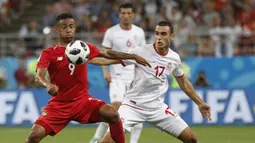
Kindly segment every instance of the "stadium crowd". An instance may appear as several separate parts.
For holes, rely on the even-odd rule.
[[[0,24],[10,24],[11,20],[12,19],[16,19],[23,15],[25,11],[25,9],[29,7],[30,5],[31,7],[31,3],[27,0],[0,0],[0,19],[1,23]]]
[[[196,55],[201,56],[215,56],[219,57],[224,56],[230,57],[234,55],[250,55],[255,53],[254,43],[255,17],[255,0],[180,0],[125,0],[136,4],[136,16],[134,22],[135,24],[140,26],[145,30],[147,41],[150,42],[153,38],[149,32],[153,32],[156,23],[161,20],[167,20],[172,22],[175,28],[176,38],[172,47],[179,52],[192,56]],[[57,14],[64,12],[70,12],[75,16],[78,22],[77,32],[97,32],[103,35],[106,29],[117,23],[118,23],[118,5],[124,1],[120,0],[53,0],[55,1],[45,7],[45,12],[40,21],[31,20],[27,25],[23,25],[20,29],[20,36],[29,44],[25,46],[31,50],[36,49],[40,49],[44,47],[44,42],[40,39],[31,38],[31,35],[42,34],[46,27],[53,27],[54,21]],[[25,3],[17,8],[18,3],[12,7],[17,13],[24,11],[27,0],[10,0],[8,2]],[[102,38],[98,37],[96,42],[100,43]]]

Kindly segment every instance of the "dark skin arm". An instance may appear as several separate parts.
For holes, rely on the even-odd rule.
[[[56,85],[52,84],[45,79],[47,71],[47,68],[38,68],[36,74],[35,79],[35,83],[41,86],[42,88],[46,88],[46,90],[47,90],[49,94],[53,96],[57,94],[58,90],[58,87]]]
[[[118,60],[125,59],[133,59],[138,63],[142,65],[151,67],[151,65],[143,58],[139,56],[134,54],[130,54],[121,52],[114,51],[110,49],[108,49],[104,48],[100,50],[100,54],[99,55],[100,57],[104,57],[108,59],[114,59]]]
[[[197,104],[200,111],[203,117],[204,117],[209,121],[211,121],[211,119],[210,106],[203,101],[197,94],[193,87],[193,86],[186,76],[181,77],[177,77],[175,76],[176,81],[178,82],[179,86],[184,92],[187,95]]]
[[[97,58],[93,58],[93,59],[88,61],[89,64],[92,64],[101,66],[105,66],[113,64],[120,64],[120,60],[108,59],[101,57],[95,57]]]

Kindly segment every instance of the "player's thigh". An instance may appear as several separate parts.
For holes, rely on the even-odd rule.
[[[158,129],[174,136],[174,137],[178,137],[181,133],[183,131],[188,127],[187,123],[169,107],[165,104],[161,107],[161,108],[153,112],[156,114],[153,114],[149,117],[148,122],[149,123],[154,126],[158,128]]]
[[[127,83],[123,80],[116,80],[114,79],[110,82],[109,87],[109,91],[110,101],[111,103],[116,102],[122,102],[124,98],[124,95],[126,91],[127,85],[126,85]]]
[[[100,112],[101,108],[105,105],[106,105],[106,102],[103,101],[92,97],[88,99],[84,99],[78,104],[77,105],[75,109],[74,107],[74,114],[72,114],[72,120],[78,121],[79,122],[83,124],[94,123],[104,121],[102,116]]]
[[[121,105],[118,111],[119,113],[120,118],[122,121],[123,127],[126,131],[131,132],[132,127],[133,127],[138,124],[141,123],[145,122],[146,118],[146,115],[143,110],[137,109],[128,105]]]
[[[46,134],[49,135],[53,136],[62,130],[70,121],[70,114],[64,111],[65,110],[56,109],[49,105],[47,105],[44,109],[42,113],[38,119],[36,120],[34,124],[42,126],[45,130]]]

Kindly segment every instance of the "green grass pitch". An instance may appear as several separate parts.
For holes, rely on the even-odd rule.
[[[197,134],[200,143],[255,143],[255,126],[243,126],[239,127],[229,126],[195,126],[190,128]],[[54,137],[46,137],[41,143],[89,143],[90,138],[92,137],[95,131],[96,127],[67,127]],[[0,143],[23,143],[29,132],[30,128],[18,127],[0,127]],[[141,139],[140,137],[139,143],[181,143],[178,140],[154,128],[150,127],[145,127],[142,132]],[[127,140],[129,140],[129,135],[126,136]],[[129,141],[126,142],[129,143]]]

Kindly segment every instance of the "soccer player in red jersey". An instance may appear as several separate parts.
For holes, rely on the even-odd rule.
[[[37,64],[36,83],[42,87],[47,89],[48,92],[52,97],[41,115],[34,124],[25,143],[38,143],[45,137],[49,135],[53,136],[59,132],[71,121],[77,121],[83,124],[99,122],[105,122],[109,123],[111,136],[116,143],[124,143],[125,141],[122,124],[117,111],[111,106],[100,100],[94,98],[88,93],[87,63],[102,65],[106,65],[108,63],[102,58],[94,58],[97,57],[102,57],[112,59],[132,59],[141,64],[146,66],[150,66],[146,60],[136,55],[123,53],[110,50],[98,50],[96,46],[88,43],[87,44],[90,49],[89,61],[85,64],[77,65],[69,63],[65,56],[65,48],[67,44],[71,42],[74,38],[76,26],[73,16],[67,13],[62,13],[56,19],[56,31],[59,36],[59,41],[58,45],[50,47],[42,51],[42,52]],[[50,76],[50,83],[45,78],[47,70]]]

